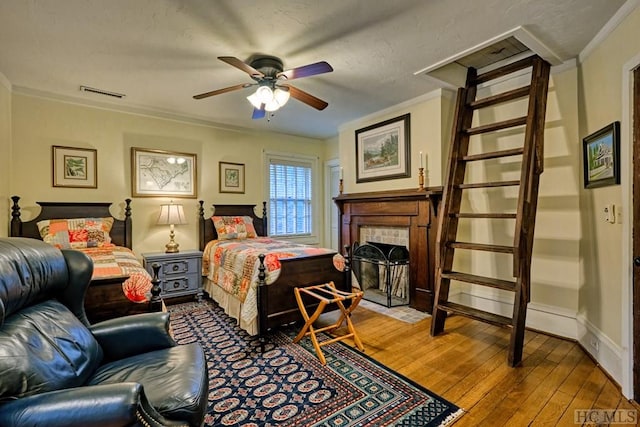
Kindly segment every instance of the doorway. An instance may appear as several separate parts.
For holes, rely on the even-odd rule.
[[[339,189],[340,169],[338,159],[333,159],[326,162],[325,167],[325,194],[328,196],[325,201],[325,247],[335,250],[342,253],[339,247],[339,213],[337,205],[334,203],[333,198],[339,195]]]

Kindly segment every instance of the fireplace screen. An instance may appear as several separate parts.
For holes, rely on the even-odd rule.
[[[353,274],[364,294],[363,299],[389,307],[409,304],[409,286],[408,277],[409,253],[406,247],[397,245],[374,242],[367,242],[361,246],[355,241],[352,250],[352,256],[351,265]]]

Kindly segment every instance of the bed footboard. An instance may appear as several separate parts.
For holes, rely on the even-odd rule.
[[[346,259],[344,271],[339,271],[334,265],[333,258],[335,254],[322,255],[281,260],[281,272],[277,280],[267,286],[265,280],[266,276],[264,262],[264,255],[259,256],[260,261],[258,281],[258,293],[259,335],[262,349],[264,346],[264,340],[269,330],[283,325],[302,320],[293,289],[296,287],[320,284],[333,281],[337,289],[351,292],[349,263]],[[329,305],[325,311],[332,311],[339,307]],[[308,305],[310,310],[314,310],[317,303]]]

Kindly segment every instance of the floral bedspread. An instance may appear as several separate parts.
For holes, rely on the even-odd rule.
[[[92,279],[105,279],[114,277],[129,276],[122,284],[123,291],[126,297],[133,302],[140,303],[146,302],[150,300],[150,293],[152,286],[151,277],[132,251],[126,247],[112,246],[106,246],[104,247],[80,249],[93,260],[94,268]]]
[[[211,241],[206,245],[203,255],[203,275],[232,295],[244,302],[253,283],[257,283],[260,262],[258,258],[259,254],[265,254],[266,280],[267,284],[273,283],[279,276],[281,267],[280,260],[289,258],[313,256],[324,254],[335,254],[335,250],[315,247],[264,237],[248,239],[216,240]],[[336,254],[333,261],[338,270],[344,270],[344,259],[340,254]]]

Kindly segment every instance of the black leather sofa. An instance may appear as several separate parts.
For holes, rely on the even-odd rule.
[[[0,238],[0,426],[66,426],[202,426],[207,407],[208,377],[204,352],[198,344],[176,345],[169,333],[169,313],[149,313],[112,319],[90,326],[84,313],[83,299],[93,271],[92,261],[80,251],[59,250],[38,240],[21,238]]]

